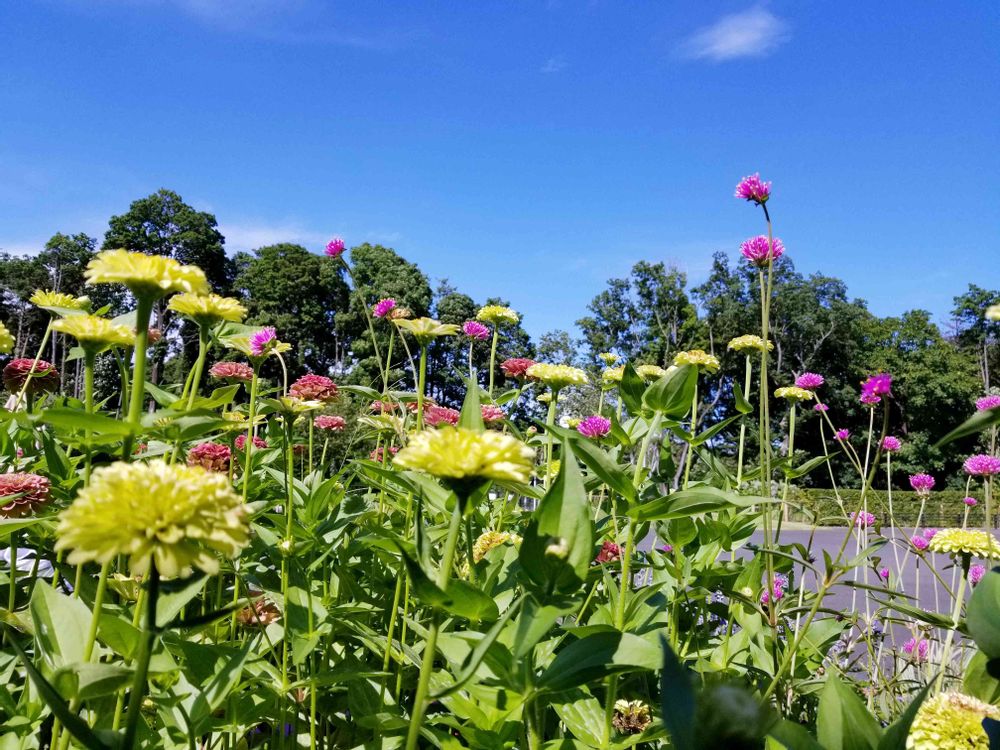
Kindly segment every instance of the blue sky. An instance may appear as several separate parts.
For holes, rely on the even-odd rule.
[[[679,2],[323,2],[315,0],[22,0],[0,4],[0,248],[14,252],[37,250],[54,231],[102,234],[108,217],[161,186],[172,188],[197,207],[215,212],[232,251],[287,239],[318,250],[330,235],[391,245],[437,280],[444,277],[479,300],[495,294],[510,298],[532,333],[571,326],[609,276],[624,275],[640,259],[674,262],[696,282],[704,278],[715,249],[736,255],[739,241],[761,230],[759,212],[731,197],[738,178],[755,170],[774,183],[772,218],[799,270],[840,276],[881,315],[921,306],[941,320],[969,281],[1000,288],[1000,4],[984,2],[921,3]]]

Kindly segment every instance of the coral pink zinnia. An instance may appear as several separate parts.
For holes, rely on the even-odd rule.
[[[515,379],[522,379],[526,377],[527,370],[536,363],[534,360],[526,358],[510,358],[501,363],[501,368],[507,377]]]
[[[319,415],[314,420],[314,424],[316,429],[333,432],[342,431],[346,426],[346,421],[344,417],[335,415]]]
[[[239,451],[244,451],[246,444],[246,434],[240,434],[235,441],[235,448]],[[264,439],[254,435],[252,443],[254,448],[264,449],[268,447],[268,443]]]
[[[467,337],[478,340],[485,340],[489,338],[490,334],[490,329],[485,325],[477,321],[471,320],[464,322],[462,330]]]
[[[743,177],[739,182],[735,191],[735,197],[760,204],[764,203],[770,198],[771,182],[765,182],[760,179],[759,172],[752,175]]]
[[[383,298],[374,305],[372,313],[375,318],[383,318],[396,307],[397,303],[394,298]]]
[[[436,406],[432,406],[424,410],[424,421],[429,426],[436,426],[444,424],[457,425],[461,415],[457,410],[446,407]]]
[[[577,427],[578,432],[585,437],[594,439],[601,438],[607,435],[610,431],[611,423],[609,419],[599,415],[594,415],[581,420]]]
[[[797,377],[795,381],[795,386],[808,390],[815,390],[824,384],[825,380],[821,375],[815,373],[807,372]]]
[[[17,518],[29,515],[47,503],[50,499],[50,480],[34,473],[12,473],[0,474],[0,517],[7,518]]]
[[[777,238],[773,238],[773,247],[767,236],[760,235],[746,240],[741,245],[740,250],[742,255],[753,264],[762,268],[767,266],[769,261],[774,261],[781,257],[785,250],[782,241]]]
[[[12,360],[4,367],[2,375],[4,384],[8,391],[15,393],[19,392],[28,383],[25,392],[32,395],[40,393],[54,391],[59,388],[60,380],[58,372],[54,365],[44,360],[35,360],[31,358],[18,358]]]
[[[504,421],[506,417],[504,411],[498,406],[486,404],[481,406],[481,412],[483,421],[488,424],[500,422]]]
[[[289,395],[298,399],[328,402],[336,399],[338,394],[338,388],[330,378],[314,374],[306,374],[297,379],[289,388]]]
[[[967,474],[974,476],[992,476],[1000,473],[1000,458],[985,454],[969,456],[964,463],[964,468]]]
[[[207,470],[222,473],[227,473],[229,469],[231,454],[230,448],[223,444],[215,442],[205,442],[194,446],[187,452],[187,464],[191,466],[199,466]]]
[[[225,361],[217,363],[210,368],[209,374],[214,378],[231,382],[251,382],[253,378],[253,370],[251,366],[240,362]]]

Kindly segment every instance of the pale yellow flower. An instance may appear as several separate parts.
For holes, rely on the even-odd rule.
[[[172,258],[118,249],[103,251],[90,261],[85,272],[85,277],[88,284],[120,283],[126,286],[138,297],[157,298],[176,292],[208,294],[210,289],[204,273],[199,267],[191,265],[183,265]]]
[[[67,560],[71,565],[92,562],[106,563],[121,555],[129,556],[131,573],[142,574],[149,569],[151,559],[163,577],[188,576],[195,568],[214,575],[219,569],[218,555],[234,558],[249,541],[248,510],[233,490],[226,476],[195,467],[155,460],[147,464],[118,462],[95,470],[90,485],[81,490],[71,505],[61,514],[57,529],[56,550],[70,550]]]
[[[15,339],[7,327],[0,321],[0,354],[8,354],[13,351],[15,344]]]
[[[476,316],[477,320],[499,326],[504,324],[515,325],[519,322],[519,315],[511,308],[499,305],[487,305],[480,308]]]
[[[720,366],[719,360],[713,355],[707,353],[703,350],[698,349],[680,352],[674,357],[674,366],[694,365],[698,367],[700,371],[711,373],[716,372]]]
[[[764,339],[759,336],[748,334],[733,338],[728,344],[728,349],[735,351],[742,351],[750,349],[760,351],[764,351],[765,347],[768,351],[774,350],[774,344],[770,341],[765,342]]]
[[[425,430],[412,436],[408,445],[395,456],[394,466],[423,472],[445,480],[490,480],[526,483],[529,478],[534,458],[534,452],[520,441],[507,434],[494,431],[479,432],[459,427],[446,426],[431,430]]]
[[[437,337],[456,335],[459,330],[459,326],[455,324],[445,324],[427,317],[412,319],[394,319],[393,322],[397,327],[410,333],[422,347]]]
[[[52,329],[70,336],[74,338],[85,351],[97,352],[114,346],[127,347],[134,345],[135,341],[135,333],[133,329],[127,326],[117,324],[108,319],[86,314],[78,314],[62,318],[53,322]]]
[[[805,401],[813,399],[815,394],[811,391],[797,386],[778,387],[774,392],[774,396],[778,398],[784,398],[793,401]]]
[[[956,554],[966,554],[985,559],[1000,558],[1000,543],[992,534],[985,531],[972,529],[951,528],[939,530],[930,540],[928,546],[929,550],[933,552]]]
[[[639,365],[634,368],[637,374],[646,381],[655,380],[667,374],[667,370],[657,365],[646,364],[644,365]]]
[[[906,742],[906,750],[989,750],[990,743],[982,724],[984,718],[1000,719],[1000,710],[975,698],[956,692],[946,692],[926,699],[920,707],[912,723]]]
[[[522,540],[519,535],[507,532],[490,530],[482,533],[476,540],[473,545],[473,560],[477,563],[483,559],[489,551],[503,544],[508,543],[516,546],[520,544]]]
[[[29,299],[30,303],[49,312],[60,314],[90,310],[90,300],[87,296],[76,297],[67,293],[45,290],[36,290]]]
[[[1000,320],[1000,304],[992,305],[988,307],[985,313],[985,317],[990,320],[996,321]]]
[[[571,385],[584,385],[589,381],[585,372],[581,369],[565,365],[560,365],[541,363],[536,363],[527,369],[526,374],[528,378],[539,381],[553,389],[558,390]]]
[[[222,296],[212,293],[207,295],[188,293],[183,293],[172,297],[168,305],[169,309],[193,320],[202,325],[213,325],[221,321],[242,322],[247,313],[246,308],[236,299]]]
[[[618,356],[612,352],[599,353],[598,357],[605,365],[610,366],[614,365],[618,360]]]
[[[602,373],[602,379],[605,384],[609,385],[621,383],[624,373],[624,366],[619,366],[617,367],[607,368]]]

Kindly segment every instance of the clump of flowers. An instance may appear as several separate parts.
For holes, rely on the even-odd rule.
[[[508,378],[519,380],[523,380],[527,378],[527,370],[537,363],[533,360],[528,358],[509,358],[500,364],[501,369]]]
[[[783,255],[785,250],[783,243],[779,238],[768,239],[766,235],[759,235],[748,239],[741,243],[740,250],[744,258],[759,268],[766,268],[770,262],[775,261]]]
[[[69,550],[67,558],[71,565],[92,562],[106,563],[118,555],[128,555],[132,574],[146,573],[153,561],[163,577],[187,576],[196,568],[211,575],[219,571],[218,555],[234,558],[249,541],[248,511],[226,477],[203,469],[155,460],[147,464],[118,462],[95,470],[90,485],[81,490],[71,505],[61,514],[57,530],[56,550]]]
[[[477,321],[469,320],[463,324],[462,328],[463,334],[472,339],[479,340],[487,340],[490,336],[490,329],[485,325]]]
[[[683,351],[675,355],[673,363],[676,366],[692,365],[698,367],[700,371],[710,373],[718,371],[720,363],[717,357],[699,349]]]
[[[881,447],[884,452],[889,453],[898,452],[901,448],[901,441],[897,438],[893,436],[885,436],[881,442]]]
[[[599,415],[592,415],[581,420],[576,426],[577,431],[584,436],[593,439],[598,439],[604,437],[610,432],[611,424],[611,420]]]
[[[902,647],[903,652],[909,656],[914,662],[923,662],[927,660],[930,644],[928,640],[924,639],[911,638],[906,641]]]
[[[326,256],[335,258],[340,257],[343,253],[346,247],[345,241],[339,237],[333,237],[326,245],[324,251]]]
[[[319,401],[325,403],[335,400],[338,395],[338,388],[330,378],[314,374],[306,374],[297,379],[289,388],[289,395],[295,398],[310,401]]]
[[[476,316],[476,320],[496,326],[503,325],[516,325],[519,321],[519,316],[512,308],[500,305],[487,305],[480,308]]]
[[[825,380],[823,376],[815,373],[807,372],[798,376],[795,381],[795,386],[806,390],[813,391],[820,387],[824,384]]]
[[[104,284],[117,283],[125,285],[137,298],[156,299],[172,293],[183,293],[207,294],[211,291],[204,273],[198,266],[184,265],[169,257],[119,249],[103,251],[90,261],[84,273],[87,284]]]
[[[1000,558],[1000,544],[993,535],[985,531],[973,529],[952,528],[938,531],[929,541],[929,548],[931,552],[959,555],[970,555],[974,557],[985,559]]]
[[[813,399],[815,395],[812,391],[798,386],[784,386],[776,389],[774,393],[775,397],[797,402],[806,401]]]
[[[730,350],[739,352],[748,350],[765,351],[770,351],[774,349],[774,344],[770,341],[765,342],[763,338],[759,336],[750,334],[746,334],[732,339],[726,347]]]
[[[859,528],[867,528],[876,524],[877,520],[875,515],[866,511],[861,511],[857,513],[851,513],[851,517],[852,525]]]
[[[50,480],[37,474],[17,472],[0,474],[0,518],[18,518],[31,515],[50,501]]]
[[[231,456],[230,448],[223,444],[215,442],[205,442],[192,447],[188,452],[187,461],[188,466],[198,466],[206,470],[223,473],[228,473]]]
[[[314,420],[314,424],[315,428],[323,431],[334,432],[338,432],[344,430],[346,426],[346,421],[344,417],[336,415],[319,415]]]
[[[752,175],[743,177],[739,182],[735,191],[735,197],[740,199],[754,202],[759,205],[766,203],[770,196],[771,186],[772,182],[765,182],[760,179],[758,172]]]
[[[565,387],[575,385],[585,385],[588,381],[588,377],[583,370],[571,366],[541,363],[535,363],[527,369],[526,374],[529,378],[542,382],[554,390],[559,390]]]
[[[23,387],[26,393],[31,395],[58,390],[60,383],[60,378],[55,366],[44,360],[36,360],[29,358],[18,358],[10,361],[3,369],[2,376],[4,384],[8,391],[12,393],[20,392]]]
[[[235,439],[234,444],[236,449],[241,452],[245,451],[246,445],[246,434],[241,434]],[[268,447],[267,441],[260,437],[254,435],[252,442],[253,448],[264,449]]]
[[[475,541],[473,545],[473,561],[476,563],[480,562],[491,550],[503,544],[507,543],[517,545],[522,541],[519,535],[503,531],[497,531],[491,530],[482,533]]]
[[[397,454],[395,463],[400,467],[424,472],[446,481],[485,480],[508,481],[526,483],[529,478],[535,454],[532,450],[511,436],[495,431],[478,432],[462,428],[449,426],[436,430],[425,430],[414,435],[407,446]]]
[[[963,467],[966,473],[972,476],[979,476],[981,477],[992,476],[1000,473],[1000,458],[985,454],[972,455],[964,461]]]
[[[920,473],[909,476],[909,481],[912,488],[919,495],[929,495],[936,483],[934,478],[927,474]]]
[[[397,301],[393,298],[383,298],[376,303],[373,307],[372,313],[375,318],[383,318],[387,316],[397,307]]]
[[[621,547],[616,543],[609,541],[604,541],[600,550],[594,560],[594,564],[603,564],[617,561],[621,559],[622,553]]]
[[[460,412],[451,408],[439,406],[429,406],[424,413],[424,421],[428,426],[449,425],[457,425],[461,417]]]
[[[502,408],[498,406],[486,404],[481,406],[481,414],[483,421],[487,424],[494,424],[505,420],[506,416]]]
[[[984,411],[1000,407],[1000,395],[987,395],[976,400],[976,408],[980,411]]]
[[[215,364],[210,368],[209,373],[212,377],[221,380],[232,383],[248,383],[252,381],[253,377],[253,370],[251,366],[241,362],[223,361]]]
[[[629,735],[642,733],[651,725],[652,721],[649,706],[641,701],[628,701],[619,699],[615,702],[612,724],[619,733]]]
[[[649,381],[658,379],[668,373],[667,370],[657,365],[651,364],[643,364],[635,367],[636,373],[644,380]]]
[[[946,692],[926,699],[920,707],[912,723],[906,742],[906,750],[989,750],[990,741],[982,725],[983,718],[1000,719],[1000,709],[977,699],[957,692]]]

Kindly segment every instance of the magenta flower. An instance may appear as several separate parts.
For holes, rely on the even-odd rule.
[[[783,254],[785,249],[781,240],[777,238],[773,238],[773,248],[767,237],[768,236],[760,235],[743,241],[740,248],[742,255],[753,264],[762,268],[767,266],[769,262],[776,260]]]
[[[374,305],[372,313],[375,318],[384,318],[392,310],[397,306],[396,300],[392,298],[383,298]]]
[[[934,527],[930,527],[923,530],[922,534],[923,538],[929,541],[933,539],[937,534],[939,529]]]
[[[760,599],[761,604],[768,604],[772,599],[776,602],[782,599],[784,594],[784,590],[788,585],[788,577],[780,573],[774,573],[773,588],[771,593],[765,589],[762,593]]]
[[[469,320],[464,323],[462,327],[463,333],[470,338],[477,340],[485,340],[489,338],[491,331],[487,326],[477,321]]]
[[[935,485],[935,480],[931,475],[920,473],[909,477],[910,484],[913,490],[920,494],[929,494]]]
[[[835,436],[837,440],[842,441],[847,440],[850,434],[848,429],[840,429],[836,431]]]
[[[589,438],[596,439],[606,436],[610,432],[611,423],[609,419],[599,415],[594,415],[581,420],[577,427],[578,432],[582,435]]]
[[[335,237],[327,243],[325,250],[325,254],[330,257],[337,258],[344,252],[346,246],[344,240],[339,237]]]
[[[926,661],[928,656],[929,644],[929,640],[910,638],[902,647],[903,651],[915,661],[919,662]]]
[[[795,386],[808,390],[814,390],[823,385],[825,381],[824,377],[816,373],[806,372],[799,376],[795,381]]]
[[[984,411],[1000,407],[1000,395],[989,395],[978,399],[977,398],[976,405],[977,410]]]
[[[873,406],[881,402],[881,398],[875,394],[869,393],[862,393],[860,397],[860,402],[864,405]]]
[[[887,436],[883,438],[881,445],[882,450],[888,453],[893,453],[899,451],[901,448],[901,441],[897,438],[893,436]]]
[[[890,571],[888,567],[883,567],[878,571],[880,579],[887,581],[890,576]]]
[[[975,587],[983,578],[986,572],[986,567],[981,564],[975,564],[969,567],[968,578],[969,582]]]
[[[264,327],[251,335],[249,343],[251,354],[258,357],[265,355],[273,343],[277,341],[276,331],[274,327]]]
[[[913,535],[910,540],[913,547],[918,551],[922,551],[926,550],[929,544],[927,540],[921,536],[917,535]]]
[[[851,512],[852,525],[861,528],[866,528],[875,524],[877,520],[875,515],[866,511],[861,511],[856,514]]]
[[[978,502],[975,498],[971,497],[965,497],[962,502],[967,506],[971,508],[977,506]]]
[[[867,378],[861,385],[861,403],[868,405],[873,405],[879,402],[881,396],[891,396],[892,376],[887,373],[878,373]]]
[[[771,182],[763,182],[759,176],[759,172],[752,175],[743,177],[738,184],[735,191],[735,197],[745,200],[754,202],[759,205],[764,203],[770,198]]]
[[[964,463],[964,468],[967,474],[981,477],[992,476],[1000,473],[1000,458],[985,454],[979,454],[968,457]]]
[[[669,554],[673,552],[673,546],[668,543],[662,545],[657,549],[664,554]]]
[[[813,407],[816,412],[825,412],[829,410],[829,406],[822,403],[818,403]]]

